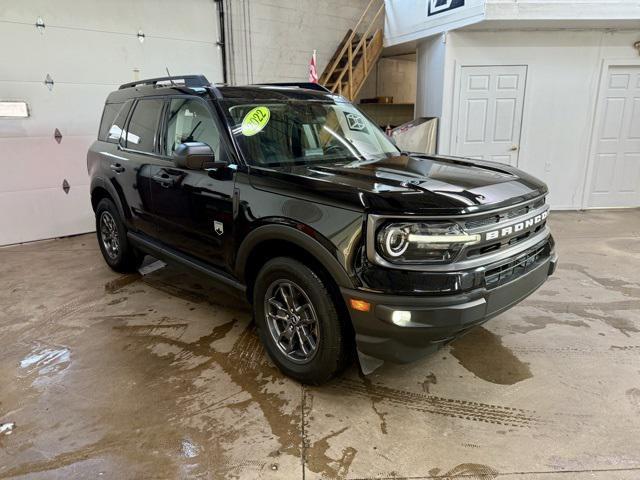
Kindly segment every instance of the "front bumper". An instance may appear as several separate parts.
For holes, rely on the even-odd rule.
[[[555,270],[558,256],[552,251],[549,255],[517,278],[490,289],[480,288],[458,295],[432,296],[398,296],[366,292],[361,290],[341,289],[346,304],[350,305],[350,299],[361,299],[372,305],[368,313],[351,309],[351,317],[356,336],[357,347],[360,353],[372,357],[397,363],[407,363],[417,359],[458,337],[471,328],[483,323],[518,303],[539,288]],[[394,311],[411,312],[410,322],[404,321],[401,327],[392,320]]]

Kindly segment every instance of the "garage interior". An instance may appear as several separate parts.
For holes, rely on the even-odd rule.
[[[467,30],[450,34],[451,55],[439,66],[433,46],[442,44],[441,32],[391,43],[387,15],[403,2],[387,0],[376,19],[378,2],[234,0],[141,1],[33,1],[0,6],[0,35],[7,47],[0,54],[0,102],[26,102],[28,117],[0,117],[0,157],[4,166],[0,184],[0,473],[0,478],[153,478],[546,479],[636,479],[640,477],[640,157],[639,56],[633,45],[640,22],[638,7],[622,0],[589,24],[590,33],[574,22],[564,34],[578,44],[597,34],[601,50],[614,38],[614,60],[598,57],[588,85],[595,97],[575,103],[579,113],[553,110],[553,101],[531,87],[523,96],[524,111],[541,102],[547,104],[554,133],[575,117],[581,137],[529,137],[517,166],[549,182],[555,199],[550,221],[560,259],[557,273],[531,297],[432,355],[409,365],[386,364],[366,377],[355,363],[340,377],[321,387],[304,386],[282,375],[265,354],[253,327],[251,306],[235,292],[198,275],[148,257],[138,274],[117,275],[104,264],[98,248],[86,169],[86,150],[95,139],[106,94],[125,82],[177,73],[204,73],[213,83],[247,84],[307,81],[310,53],[316,50],[320,73],[329,67],[351,29],[379,31],[384,41],[354,93],[346,80],[338,87],[382,127],[395,127],[416,117],[461,118],[452,114],[456,68],[482,68],[498,64],[526,74],[529,87],[542,84],[527,54],[514,63],[494,51],[483,54],[473,45],[544,36],[544,32],[495,27],[498,32]],[[450,122],[439,128],[438,152],[472,154],[449,151]],[[619,94],[621,74],[633,82]],[[442,78],[439,90],[420,88]],[[485,2],[468,0],[471,9]],[[614,170],[618,158],[626,170]],[[365,100],[393,97],[391,102]]]

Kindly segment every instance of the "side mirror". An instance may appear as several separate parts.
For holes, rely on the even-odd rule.
[[[210,146],[201,142],[187,142],[179,145],[173,153],[173,161],[177,167],[192,170],[201,170],[220,167],[227,164],[224,162],[216,162],[214,153]]]

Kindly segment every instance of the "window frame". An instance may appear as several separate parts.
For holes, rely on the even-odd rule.
[[[126,102],[110,102],[112,103],[105,102],[100,122],[98,127],[97,138],[100,141],[106,142],[109,138],[109,132],[114,123],[122,110]],[[107,106],[116,106],[117,109],[109,125],[104,132],[106,134],[101,137],[101,132],[103,129],[103,125],[106,119],[105,116],[107,112]]]
[[[228,143],[225,133],[227,130],[219,118],[217,110],[212,107],[211,103],[201,97],[196,95],[178,94],[164,96],[165,106],[161,114],[160,131],[161,132],[158,144],[158,158],[173,163],[173,156],[164,154],[166,147],[166,139],[168,131],[168,117],[171,110],[171,101],[177,99],[185,99],[197,101],[203,104],[211,115],[215,125],[218,129],[220,145],[220,151],[224,151],[224,160],[216,158],[215,161],[226,161],[229,165],[238,164],[233,149]]]
[[[121,135],[119,142],[119,147],[122,151],[149,156],[158,157],[158,138],[161,125],[162,119],[166,105],[165,96],[146,96],[142,97],[136,98],[128,113],[125,125],[127,126],[123,130],[123,135]],[[155,128],[153,143],[152,142],[153,151],[149,152],[128,147],[126,141],[126,136],[128,135],[129,131],[130,122],[137,107],[140,102],[146,100],[159,100],[161,103],[160,113],[159,113]]]
[[[134,104],[134,99],[128,99],[122,103],[121,109],[118,112],[112,123],[107,131],[107,136],[105,140],[106,143],[115,144],[120,146],[121,142],[122,134],[126,129],[131,111],[131,109]],[[121,130],[120,135],[117,139],[108,137],[111,127],[116,124],[114,122],[119,118],[122,113],[124,113],[124,118],[123,125]]]

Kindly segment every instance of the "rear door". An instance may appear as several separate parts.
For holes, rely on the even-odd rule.
[[[518,158],[527,66],[522,65],[514,66],[465,66],[461,67],[458,113],[454,150],[455,155],[504,163],[517,166]]]
[[[153,159],[157,152],[156,143],[158,139],[159,120],[163,105],[163,99],[139,99],[133,105],[130,112],[125,120],[119,115],[109,132],[107,142],[117,142],[117,148],[105,154],[108,165],[109,179],[126,201],[125,212],[127,222],[132,229],[152,235],[155,234],[155,225],[150,215],[151,201],[151,194],[149,180]]]
[[[152,211],[161,241],[174,249],[221,269],[226,269],[228,263],[226,255],[230,248],[233,237],[233,200],[235,176],[235,165],[208,171],[177,168],[172,159],[173,151],[183,142],[202,142],[211,146],[216,160],[233,164],[229,150],[221,134],[222,130],[215,112],[205,100],[195,96],[182,96],[168,99],[165,111],[160,146],[163,154],[152,167],[151,180]]]

